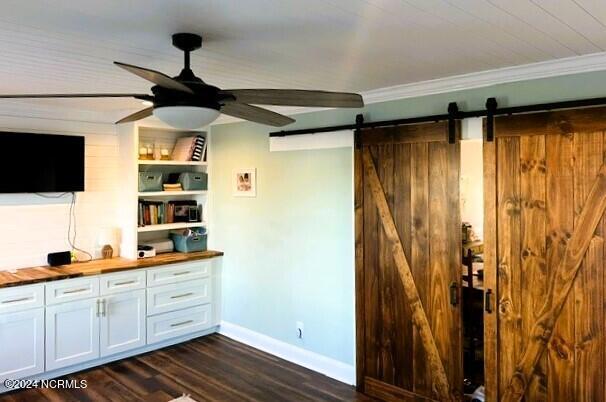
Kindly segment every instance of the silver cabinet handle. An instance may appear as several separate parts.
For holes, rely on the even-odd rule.
[[[101,301],[102,300],[98,299],[96,301],[96,308],[97,308],[96,312],[96,316],[99,317],[100,315],[100,307]]]
[[[179,272],[173,273],[173,276],[176,276],[183,275],[191,273],[190,271],[181,271],[183,272]]]
[[[77,289],[69,290],[65,290],[64,289],[63,294],[70,294],[82,292],[87,291],[90,289],[88,288],[81,288]]]
[[[132,284],[136,283],[136,280],[129,280],[131,281],[117,282],[113,285],[117,286],[121,286],[125,285]]]
[[[179,295],[171,296],[171,299],[175,299],[185,297],[190,296],[194,294],[193,292],[188,292],[190,293],[187,293]]]
[[[101,313],[102,317],[105,317],[107,312],[106,308],[107,310],[106,300],[104,299],[101,300],[102,311]]]
[[[2,304],[7,304],[19,302],[31,300],[33,300],[33,298],[31,297],[25,297],[21,298],[9,300],[6,300],[2,301]]]
[[[193,322],[193,320],[189,320],[185,321],[177,323],[171,324],[171,327],[175,327],[184,325],[189,324]]]

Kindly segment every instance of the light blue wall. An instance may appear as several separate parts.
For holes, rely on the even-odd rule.
[[[213,126],[212,178],[212,243],[224,252],[223,319],[230,322],[349,364],[354,363],[354,312],[352,192],[352,149],[342,149],[269,153],[268,134],[272,129],[248,122]],[[496,96],[501,106],[506,106],[590,97],[606,96],[606,71],[507,84],[484,88],[368,105],[364,111],[366,121],[445,113],[448,102],[457,101],[461,110],[482,109],[487,97]],[[333,110],[296,115],[297,122],[288,129],[351,123],[359,110]],[[258,172],[257,197],[252,199],[232,197],[231,178],[233,168],[256,167]],[[296,339],[295,323],[298,319],[306,324],[304,341]]]

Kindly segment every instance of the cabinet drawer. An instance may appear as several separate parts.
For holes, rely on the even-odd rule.
[[[182,264],[177,264],[162,268],[152,269],[148,270],[147,281],[147,286],[149,287],[175,283],[189,281],[193,279],[197,279],[206,277],[210,275],[211,261],[195,261],[197,262]]]
[[[210,278],[205,278],[183,283],[173,284],[147,289],[147,315],[153,315],[186,308],[211,302],[211,282]]]
[[[102,296],[126,291],[144,289],[146,285],[146,274],[145,270],[137,270],[135,271],[130,271],[112,274],[101,275],[99,278],[100,284],[100,293]]]
[[[150,344],[171,338],[188,334],[207,329],[212,327],[212,306],[208,303],[207,305],[195,307],[175,312],[167,313],[147,318],[147,343]]]
[[[80,278],[65,280],[61,280],[49,283],[46,286],[46,304],[49,305],[95,297],[99,296],[99,278],[95,276],[94,277]]]
[[[22,286],[0,289],[0,313],[21,311],[44,306],[44,284],[38,284],[34,285]]]

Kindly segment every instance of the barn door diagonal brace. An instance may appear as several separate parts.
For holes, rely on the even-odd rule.
[[[417,329],[428,359],[430,369],[434,376],[434,390],[440,402],[454,402],[454,398],[451,393],[449,383],[443,363],[439,354],[431,328],[420,298],[410,267],[405,255],[402,243],[400,238],[382,186],[379,179],[374,162],[368,147],[364,147],[362,153],[364,174],[368,181],[373,199],[377,208],[384,232],[389,242],[398,274],[403,286],[406,299],[410,306],[413,323]]]
[[[502,397],[500,402],[512,402],[521,400],[524,395],[534,369],[545,350],[553,334],[553,330],[563,308],[593,237],[596,229],[606,209],[606,165],[602,165],[595,181],[586,200],[572,235],[568,241],[561,260],[558,264],[552,277],[545,303],[539,314],[537,321],[531,331],[529,341],[523,353],[520,357],[515,370]]]

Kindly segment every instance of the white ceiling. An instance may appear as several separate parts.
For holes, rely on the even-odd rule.
[[[0,93],[97,92],[149,92],[149,83],[112,65],[113,60],[149,67],[175,76],[182,66],[182,54],[171,46],[170,34],[187,30],[205,36],[203,48],[192,55],[193,70],[207,82],[223,88],[264,87],[362,91],[474,72],[606,51],[606,0],[214,0],[54,0],[1,0],[0,7]],[[25,108],[33,113],[52,113],[60,118],[68,118],[77,111],[79,118],[110,122],[141,107],[137,100],[100,100],[0,101],[0,115],[14,113]]]

